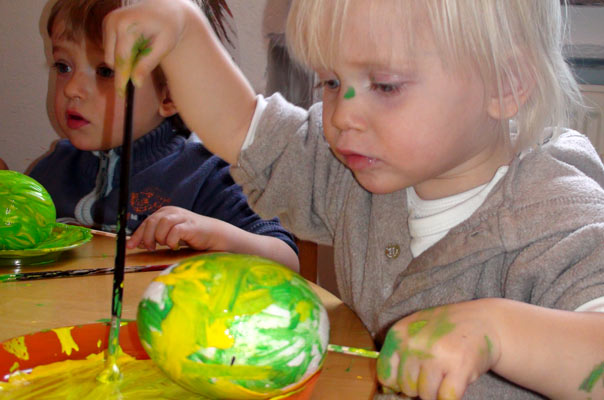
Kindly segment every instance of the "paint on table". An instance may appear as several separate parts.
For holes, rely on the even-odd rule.
[[[0,250],[17,250],[28,249],[45,240],[49,237],[56,219],[56,210],[53,202],[48,192],[42,185],[32,178],[19,172],[7,170],[0,170]]]
[[[212,253],[188,259],[166,270],[151,283],[139,305],[137,321],[141,343],[149,355],[166,374],[186,388],[209,397],[239,399],[264,399],[274,397],[289,391],[312,376],[322,365],[326,353],[329,335],[329,323],[326,311],[318,298],[306,281],[297,274],[274,262],[260,257],[219,253]]]
[[[31,373],[17,372],[12,374],[8,382],[0,382],[0,397],[11,399],[41,399],[45,398],[62,399],[146,399],[200,399],[199,395],[193,393],[176,384],[157,368],[151,360],[137,360],[127,354],[121,353],[118,359],[118,363],[123,375],[122,381],[100,384],[96,379],[97,375],[104,369],[105,365],[103,353],[89,355],[85,360],[68,360],[41,366],[34,368]]]
[[[110,400],[134,399],[138,400],[157,399],[203,399],[207,398],[190,391],[177,384],[161,371],[152,360],[148,359],[138,340],[136,325],[123,322],[124,347],[130,354],[123,352],[120,346],[117,352],[117,362],[123,374],[122,381],[103,384],[98,383],[97,376],[106,366],[105,360],[106,352],[101,351],[102,341],[96,337],[107,338],[108,324],[94,324],[71,327],[58,328],[18,337],[3,342],[0,351],[0,398],[4,399],[37,400],[41,398],[47,399]],[[295,398],[298,393],[305,390],[309,382],[272,399]],[[31,356],[39,355],[36,350],[44,346],[42,359],[48,361],[43,365],[35,363],[32,370]],[[68,360],[53,362],[51,360],[63,360],[65,355],[69,355]],[[8,381],[2,381],[2,374],[8,374],[3,378]],[[318,376],[314,375],[313,384]]]

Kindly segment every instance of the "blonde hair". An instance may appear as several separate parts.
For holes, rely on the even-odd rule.
[[[561,52],[566,29],[560,0],[381,0],[362,2],[367,5],[366,22],[370,26],[389,26],[394,34],[401,36],[402,43],[410,49],[420,44],[424,32],[432,36],[444,65],[457,71],[477,71],[487,87],[493,87],[502,103],[505,90],[511,90],[518,104],[517,89],[535,83],[531,93],[514,118],[518,133],[516,144],[518,149],[534,145],[540,141],[544,127],[563,127],[571,121],[575,107],[582,103],[578,86]],[[360,0],[293,0],[288,18],[286,32],[289,51],[298,61],[307,67],[329,69],[337,58],[339,47],[347,31],[360,22],[350,19],[349,8]],[[379,48],[383,38],[369,37],[381,56],[392,57],[398,49]],[[508,121],[502,121],[507,130]]]

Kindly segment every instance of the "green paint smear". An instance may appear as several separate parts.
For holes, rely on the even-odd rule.
[[[456,325],[452,323],[448,320],[448,314],[445,308],[436,318],[435,325],[432,331],[430,337],[428,341],[427,347],[430,348],[438,340],[442,337],[454,330]]]
[[[486,334],[484,337],[486,342],[487,350],[488,355],[491,355],[492,353],[493,346],[492,342],[488,336]]]
[[[409,337],[413,337],[418,334],[421,330],[428,322],[429,321],[423,320],[419,320],[409,324],[408,329],[408,333]]]
[[[345,94],[344,93],[344,98],[347,99],[351,99],[355,97],[355,90],[351,85],[347,90]]]
[[[398,337],[395,331],[391,329],[388,333],[385,340],[384,344],[380,352],[380,356],[377,363],[377,371],[378,375],[384,379],[390,378],[392,372],[391,369],[391,359],[394,354],[401,344],[402,340]],[[405,362],[404,361],[401,355],[401,363]]]
[[[350,369],[351,371],[353,361],[351,360],[348,367],[345,370],[345,372],[350,372]]]
[[[586,379],[580,384],[579,390],[581,390],[590,393],[596,383],[604,374],[604,362],[601,363],[594,368]]]
[[[140,56],[144,56],[148,54],[152,51],[152,47],[150,45],[150,39],[146,39],[142,34],[137,40],[134,45],[132,49],[132,54],[131,54],[133,65],[137,62]]]

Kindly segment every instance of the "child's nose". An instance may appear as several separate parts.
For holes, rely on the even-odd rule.
[[[65,85],[64,90],[65,95],[69,98],[77,98],[84,99],[88,95],[90,83],[88,77],[82,72],[75,72],[71,77]]]
[[[354,129],[357,130],[362,130],[364,126],[361,110],[359,108],[359,103],[357,99],[345,93],[340,93],[335,103],[331,120],[333,126],[342,131]]]

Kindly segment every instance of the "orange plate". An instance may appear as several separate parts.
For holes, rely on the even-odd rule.
[[[0,343],[0,379],[6,381],[11,369],[17,362],[20,370],[26,370],[38,366],[71,359],[85,359],[89,354],[99,353],[107,348],[107,340],[109,336],[110,328],[109,323],[93,323],[73,327],[70,332],[74,341],[79,347],[79,351],[73,350],[69,356],[62,351],[62,346],[55,332],[48,330],[22,336],[29,355],[29,359],[24,360],[7,351],[9,340]],[[150,359],[139,341],[136,323],[123,321],[119,334],[119,342],[122,350],[138,360]],[[305,383],[302,390],[287,396],[287,400],[309,400],[321,370],[319,370]]]

